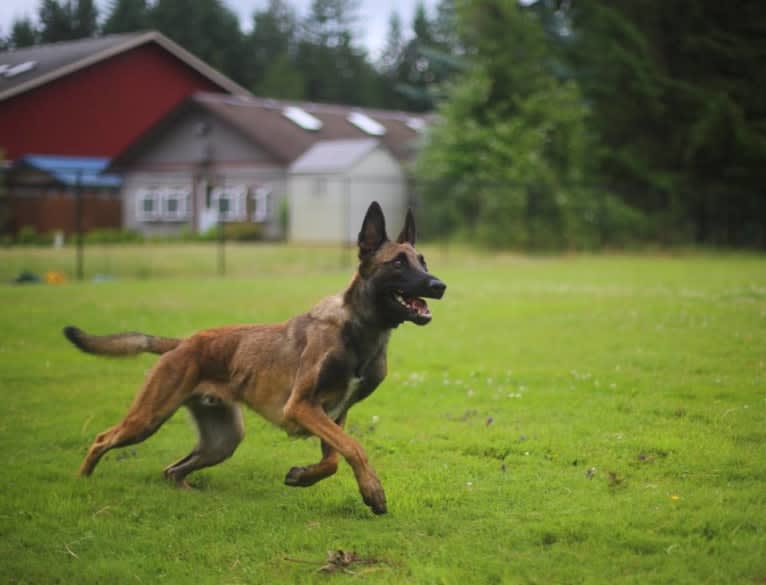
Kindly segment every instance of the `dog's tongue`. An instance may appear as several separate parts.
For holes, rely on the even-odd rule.
[[[429,314],[428,307],[426,301],[420,298],[413,298],[408,300],[410,307],[417,311],[419,314],[424,315]]]

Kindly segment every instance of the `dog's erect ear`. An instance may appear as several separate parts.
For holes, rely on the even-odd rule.
[[[358,238],[359,254],[359,259],[364,259],[377,251],[380,246],[388,240],[385,225],[385,219],[380,205],[374,200],[367,210]]]
[[[414,246],[416,242],[416,230],[414,216],[411,209],[408,209],[404,225],[397,239],[397,243],[409,243]]]

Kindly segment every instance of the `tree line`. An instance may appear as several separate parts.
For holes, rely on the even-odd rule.
[[[643,242],[766,247],[766,4],[753,0],[725,4],[717,0],[643,0],[631,3],[605,0],[441,0],[430,14],[420,2],[409,16],[391,12],[385,48],[374,59],[360,43],[357,0],[314,0],[306,15],[299,15],[288,0],[271,0],[252,14],[252,26],[244,33],[236,16],[219,0],[114,0],[100,16],[92,0],[40,0],[37,23],[18,19],[2,43],[9,47],[156,28],[257,95],[418,111],[434,111],[437,116],[412,170],[418,195],[428,209],[421,226],[433,237],[470,239],[490,246],[540,249],[587,248]]]
[[[753,1],[722,3],[717,0],[644,0],[633,2],[598,0],[545,0],[518,2],[503,0],[456,0],[456,23],[463,56],[471,66],[454,78],[446,100],[440,102],[438,122],[417,162],[417,172],[429,211],[426,215],[432,235],[467,237],[496,247],[556,248],[589,248],[645,242],[757,247],[766,249],[766,4]]]
[[[449,19],[451,0],[444,0],[431,17],[422,3],[416,3],[406,25],[398,12],[391,12],[387,42],[380,55],[373,58],[361,42],[358,0],[313,0],[307,14],[301,16],[287,0],[270,0],[253,12],[251,25],[245,33],[237,16],[220,0],[113,0],[100,15],[94,0],[39,0],[36,19],[22,18],[15,20],[1,43],[4,48],[19,48],[32,45],[150,29],[159,31],[257,95],[272,97],[421,111],[433,108],[434,101],[424,88],[444,79],[425,69],[419,47],[434,46],[449,52],[448,40],[455,26]]]

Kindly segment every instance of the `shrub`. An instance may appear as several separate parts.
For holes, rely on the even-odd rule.
[[[48,246],[53,244],[53,233],[39,234],[34,226],[23,226],[18,232],[16,236],[15,243],[19,245],[36,246]]]
[[[599,221],[604,240],[603,244],[614,246],[626,246],[635,245],[648,239],[650,235],[650,219],[641,211],[629,206],[616,196],[607,194],[603,197]]]
[[[85,242],[91,244],[110,244],[133,243],[140,243],[144,241],[144,237],[140,232],[132,230],[123,230],[115,228],[99,228],[87,232],[84,237]]]
[[[235,241],[246,242],[259,241],[263,239],[263,229],[261,225],[248,222],[237,222],[233,223],[228,223],[224,224],[224,233],[225,239]],[[204,232],[193,237],[197,241],[216,241],[220,238],[219,225],[214,225]]]

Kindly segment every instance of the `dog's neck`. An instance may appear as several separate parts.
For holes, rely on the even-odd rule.
[[[349,317],[343,328],[344,342],[364,361],[373,358],[381,351],[385,352],[391,330],[397,325],[392,325],[383,321],[371,300],[374,293],[362,278],[357,273],[342,296],[344,306]]]
[[[376,330],[381,333],[388,332],[399,325],[399,323],[390,323],[382,317],[375,305],[375,291],[363,277],[357,272],[354,275],[349,285],[342,295],[344,306],[351,316],[351,320],[370,330]]]

